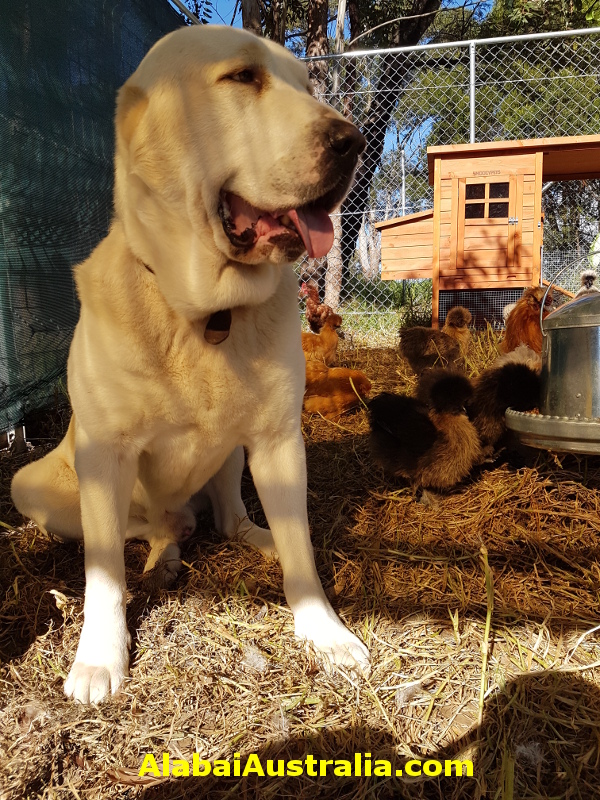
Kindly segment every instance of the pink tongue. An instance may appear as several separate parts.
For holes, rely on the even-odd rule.
[[[287,212],[301,237],[310,258],[318,258],[326,255],[333,245],[334,237],[333,225],[327,212],[322,209],[294,209]],[[257,238],[285,230],[277,218],[254,207],[237,195],[227,193],[226,198],[229,205],[232,220],[235,224],[235,232],[239,234],[253,227]]]
[[[334,231],[332,222],[327,212],[322,209],[288,210],[288,214],[294,223],[303,241],[309,257],[318,258],[327,254],[333,245],[334,237]]]

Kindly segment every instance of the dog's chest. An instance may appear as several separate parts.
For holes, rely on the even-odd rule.
[[[190,426],[207,442],[221,439],[228,430],[256,428],[262,425],[272,425],[286,407],[297,399],[297,394],[303,391],[303,357],[300,362],[285,329],[270,332],[259,325],[252,311],[233,310],[230,334],[218,344],[212,344],[205,339],[203,327],[175,338],[160,366],[160,377],[156,384],[160,395],[159,406],[170,423],[184,427]]]

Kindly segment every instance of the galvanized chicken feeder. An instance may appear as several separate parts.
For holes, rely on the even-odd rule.
[[[506,413],[506,426],[515,432],[521,442],[529,446],[563,452],[574,452],[584,454],[600,454],[600,292],[573,299],[550,314],[541,322],[543,335],[540,413],[520,412],[508,409]]]

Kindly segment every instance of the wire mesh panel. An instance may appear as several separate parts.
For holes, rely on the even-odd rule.
[[[99,3],[76,0],[26,0],[20,3],[0,1],[0,431],[13,426],[28,409],[44,404],[52,397],[65,370],[67,352],[79,309],[70,270],[74,264],[86,258],[108,229],[112,205],[113,116],[116,90],[134,70],[153,42],[182,23],[167,3],[138,0],[109,0]]]
[[[503,140],[593,134],[600,133],[600,36],[597,29],[572,35],[564,33],[542,37],[521,37],[338,56],[308,61],[319,98],[330,103],[361,128],[368,141],[351,193],[334,219],[335,245],[325,260],[300,262],[298,269],[301,278],[314,277],[319,283],[322,299],[341,313],[355,341],[366,344],[394,343],[398,325],[413,319],[415,307],[398,302],[400,291],[389,281],[381,281],[381,251],[376,222],[433,208],[433,187],[429,185],[426,147],[469,142],[472,125],[476,141]],[[552,249],[585,254],[598,233],[598,181],[578,181],[568,192],[561,183],[544,192],[546,264]],[[484,306],[491,322],[501,323],[503,307],[516,290],[500,295],[497,290],[484,290],[486,295],[469,294],[473,314],[479,322]],[[425,303],[430,292],[418,291]],[[424,306],[419,315],[427,316]]]
[[[594,251],[582,253],[575,250],[564,251],[544,252],[542,262],[542,279],[555,284],[575,294],[581,287],[581,276],[583,272],[591,270],[600,275]]]
[[[471,291],[467,290],[445,291],[440,291],[440,323],[443,323],[448,312],[453,306],[463,306],[469,309],[472,315],[472,324],[475,328],[484,329],[488,323],[498,329],[503,323],[503,311],[506,306],[516,302],[522,295],[522,289],[489,289]]]

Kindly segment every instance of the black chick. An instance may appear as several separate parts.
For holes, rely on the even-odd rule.
[[[369,403],[371,453],[374,459],[388,474],[408,478],[415,485],[436,489],[449,489],[466,477],[473,466],[481,460],[481,449],[476,430],[466,414],[465,405],[471,398],[473,391],[470,381],[466,377],[448,370],[434,370],[421,379],[416,398],[384,392]]]
[[[488,455],[502,438],[506,431],[505,412],[509,407],[517,411],[531,411],[539,406],[541,389],[541,379],[537,371],[523,363],[507,363],[502,366],[489,368],[480,375],[475,384],[473,396],[468,402],[469,416],[478,433],[483,448]]]

